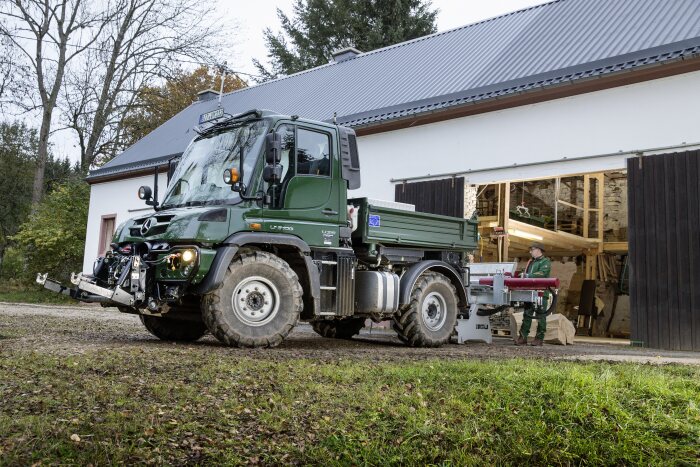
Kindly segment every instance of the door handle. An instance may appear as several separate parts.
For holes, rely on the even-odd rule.
[[[338,215],[338,211],[333,210],[328,208],[324,209],[323,208],[322,213],[325,215]]]

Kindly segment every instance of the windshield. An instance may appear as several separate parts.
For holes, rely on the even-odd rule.
[[[267,122],[258,120],[212,132],[198,137],[185,150],[168,187],[162,206],[167,207],[187,206],[209,204],[232,204],[240,201],[240,195],[223,182],[223,171],[228,168],[238,168],[241,149],[243,147],[244,177],[243,182],[247,185],[259,154],[267,127]]]

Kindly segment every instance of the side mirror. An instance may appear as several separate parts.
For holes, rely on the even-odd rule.
[[[179,163],[179,157],[176,157],[169,160],[168,161],[168,166],[167,181],[168,185],[169,185],[172,178]]]
[[[282,173],[282,167],[279,165],[267,165],[263,170],[262,176],[264,181],[271,184],[276,184],[281,181]]]
[[[268,133],[265,138],[265,145],[266,163],[271,165],[275,165],[279,163],[281,157],[282,139],[281,134],[274,132],[272,133]]]
[[[146,201],[150,201],[152,197],[152,191],[150,187],[146,186],[141,186],[138,190],[138,195],[139,199]]]

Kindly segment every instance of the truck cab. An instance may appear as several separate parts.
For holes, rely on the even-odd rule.
[[[360,188],[360,166],[355,132],[348,127],[253,109],[238,115],[223,115],[202,124],[171,175],[163,200],[158,200],[158,187],[140,187],[138,195],[156,211],[127,221],[117,227],[109,253],[96,260],[92,275],[73,274],[71,288],[64,288],[41,274],[38,279],[44,286],[82,300],[118,307],[123,312],[138,314],[148,330],[161,339],[191,341],[209,332],[226,345],[253,347],[279,345],[300,319],[311,323],[315,331],[326,337],[349,338],[358,333],[367,320],[392,320],[401,340],[413,346],[437,346],[447,342],[454,329],[458,312],[467,308],[465,255],[477,246],[477,221],[415,212],[411,206],[360,198],[348,199],[348,190]]]

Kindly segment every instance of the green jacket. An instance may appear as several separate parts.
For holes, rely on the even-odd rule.
[[[540,258],[530,260],[526,268],[524,277],[533,278],[546,278],[550,277],[551,269],[551,263],[550,259],[544,256],[538,257]]]

